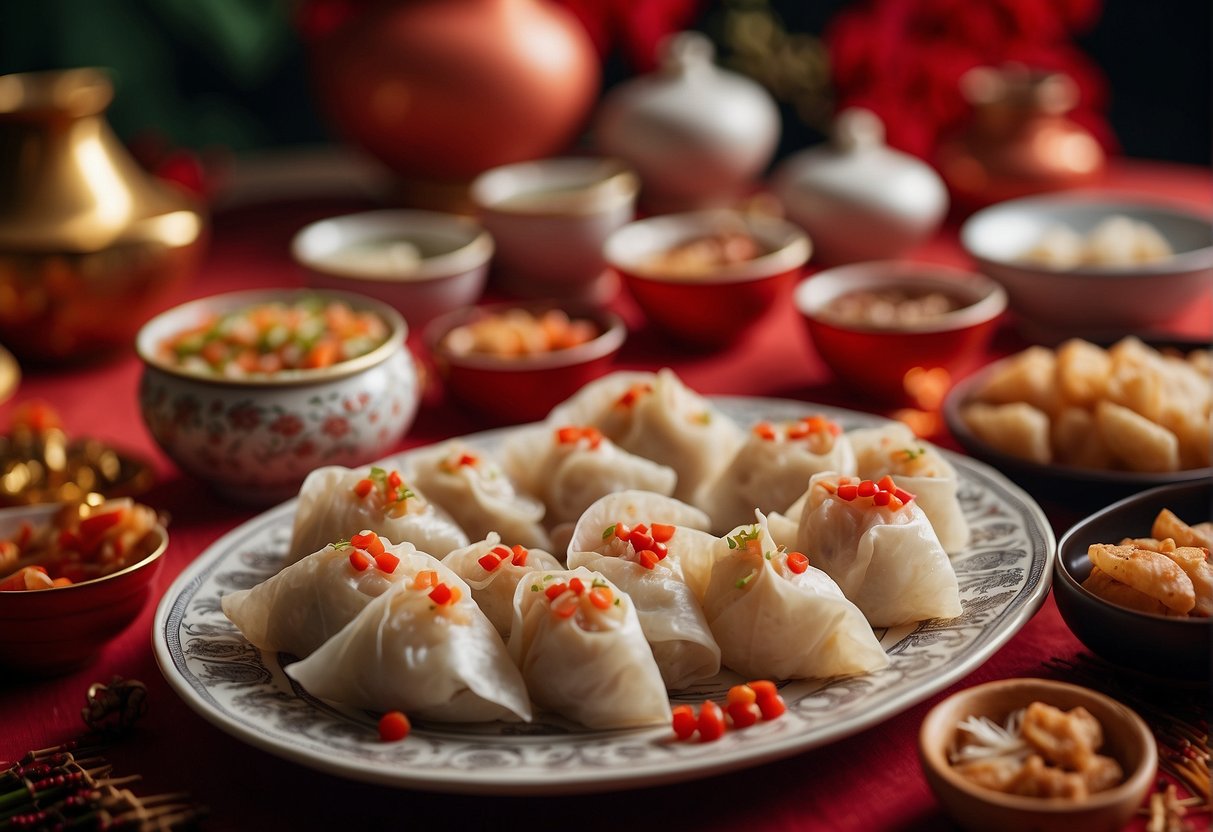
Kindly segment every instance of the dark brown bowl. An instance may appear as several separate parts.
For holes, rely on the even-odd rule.
[[[1168,508],[1188,523],[1194,524],[1213,518],[1213,482],[1206,481],[1174,484],[1148,490],[1110,505],[1076,524],[1061,539],[1055,564],[1054,595],[1061,615],[1072,631],[1090,650],[1112,663],[1162,677],[1209,680],[1212,620],[1205,618],[1172,618],[1143,613],[1109,603],[1081,587],[1093,568],[1086,552],[1093,543],[1117,543],[1125,537],[1148,537],[1154,518],[1162,508]]]

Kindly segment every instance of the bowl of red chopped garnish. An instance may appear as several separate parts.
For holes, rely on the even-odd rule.
[[[618,315],[589,306],[538,302],[531,304],[496,304],[460,310],[435,320],[425,330],[425,340],[447,391],[462,402],[508,423],[536,421],[587,383],[606,372],[626,337],[626,327]]]
[[[154,510],[125,497],[106,501],[24,506],[0,510],[0,670],[28,675],[47,675],[65,672],[89,663],[110,639],[118,635],[137,618],[155,591],[155,580],[169,540],[162,520]]]
[[[145,365],[140,387],[141,413],[153,437],[182,470],[211,484],[222,495],[241,502],[271,503],[293,495],[309,472],[322,464],[355,467],[388,454],[411,424],[419,401],[416,368],[405,347],[406,325],[400,314],[383,302],[350,293],[287,290],[264,290],[218,295],[187,303],[153,318],[139,333],[136,348]]]

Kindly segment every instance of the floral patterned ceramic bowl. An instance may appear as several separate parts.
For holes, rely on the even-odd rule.
[[[223,496],[242,503],[269,504],[292,496],[308,473],[320,465],[358,466],[388,454],[412,423],[418,404],[417,369],[405,346],[406,323],[394,309],[371,298],[347,293],[288,290],[261,290],[218,295],[183,304],[150,320],[137,335],[136,348],[145,365],[140,387],[141,412],[148,429],[160,446],[184,471],[209,483]],[[178,334],[198,327],[215,316],[270,302],[291,302],[307,297],[342,301],[356,312],[371,312],[387,325],[387,339],[366,353],[319,369],[293,369],[228,378],[214,372],[178,365],[163,355],[163,344]]]

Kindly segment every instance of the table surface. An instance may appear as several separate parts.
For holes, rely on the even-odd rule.
[[[193,800],[210,808],[206,828],[370,828],[407,823],[514,826],[537,816],[549,824],[567,811],[578,827],[596,828],[654,827],[905,830],[952,829],[929,790],[916,757],[917,729],[929,707],[956,690],[996,679],[1031,676],[1078,680],[1078,674],[1057,664],[1082,658],[1083,648],[1062,622],[1052,598],[994,657],[960,682],[878,726],[831,745],[777,762],[684,784],[591,797],[513,798],[429,794],[350,782],[298,766],[238,742],[194,713],[167,686],[153,658],[149,639],[154,603],[87,668],[49,681],[0,677],[0,761],[70,739],[82,731],[80,712],[88,685],[117,675],[147,682],[151,707],[132,735],[105,750],[118,775],[141,773],[140,795],[188,790]],[[56,370],[28,370],[14,399],[0,407],[0,426],[19,402],[43,398],[60,412],[69,435],[94,435],[152,459],[158,483],[144,501],[171,516],[171,544],[158,583],[159,596],[180,571],[221,535],[256,514],[255,510],[222,502],[173,467],[142,426],[135,394],[141,366],[132,352],[105,364]],[[615,302],[633,330],[616,364],[622,369],[674,368],[688,385],[702,393],[780,397],[880,412],[838,385],[817,357],[790,304],[774,311],[764,327],[726,353],[706,354],[679,351],[650,330],[625,296]],[[240,288],[301,285],[302,277],[287,255],[290,236],[306,222],[359,207],[346,200],[316,199],[226,209],[215,217],[212,246],[198,277],[181,292],[180,301]],[[1109,171],[1106,187],[1163,197],[1208,211],[1213,207],[1213,186],[1208,169],[1120,159]],[[487,424],[430,389],[402,449],[485,428]],[[911,258],[967,266],[952,223]],[[1207,297],[1170,327],[1178,334],[1208,338],[1213,317],[1213,298]],[[1072,507],[1042,502],[1059,537],[1079,515]],[[990,359],[1025,346],[1008,323],[989,347]],[[604,807],[587,811],[586,800]],[[1194,818],[1198,829],[1208,815]]]

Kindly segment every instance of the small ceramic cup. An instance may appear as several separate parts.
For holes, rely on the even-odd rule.
[[[142,417],[154,439],[182,470],[210,484],[221,496],[247,504],[270,504],[293,496],[308,473],[321,465],[359,466],[388,454],[413,421],[419,401],[417,369],[405,346],[406,325],[400,315],[385,304],[357,295],[286,290],[262,290],[217,295],[181,305],[150,320],[139,333],[135,347],[144,364],[139,393]],[[159,345],[177,333],[199,325],[211,316],[271,301],[288,302],[306,296],[343,300],[356,310],[371,310],[386,322],[391,332],[385,342],[367,354],[320,369],[285,371],[230,380],[175,366],[160,357]]]
[[[602,250],[606,237],[633,219],[639,179],[622,161],[605,158],[553,158],[498,167],[482,174],[471,184],[471,194],[483,224],[497,243],[493,277],[508,291],[521,297],[574,299],[600,302],[609,299],[615,284],[606,268]]]

